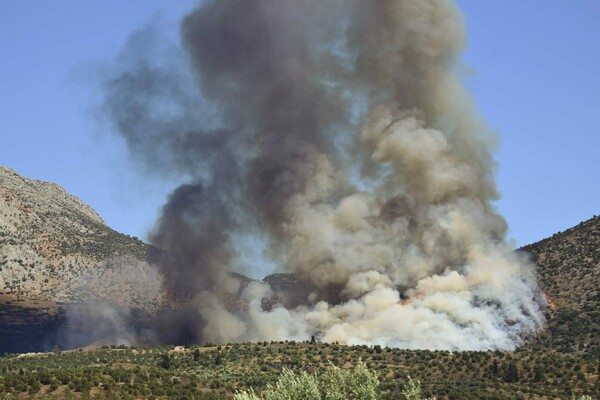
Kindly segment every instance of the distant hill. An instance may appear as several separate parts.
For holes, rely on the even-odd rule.
[[[160,277],[147,261],[158,253],[149,246],[136,238],[119,233],[108,227],[95,211],[76,197],[69,194],[57,184],[24,178],[11,169],[0,166],[0,296],[6,298],[67,303],[83,301],[90,297],[106,298],[119,304],[148,309],[156,308],[160,302]]]
[[[89,343],[85,341],[114,333],[115,326],[124,318],[144,321],[144,316],[163,307],[166,301],[162,288],[162,278],[153,265],[160,261],[161,252],[136,238],[119,233],[108,227],[95,211],[76,197],[69,194],[57,184],[24,178],[11,169],[0,166],[0,352],[17,352],[49,349],[55,344],[74,346]]]

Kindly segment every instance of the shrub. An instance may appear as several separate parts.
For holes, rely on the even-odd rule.
[[[275,385],[268,385],[266,391],[263,396],[257,395],[253,390],[240,392],[233,399],[238,400],[273,400],[285,398],[291,400],[342,400],[346,399],[367,400],[379,400],[379,393],[378,388],[379,382],[375,374],[367,369],[364,364],[360,364],[353,370],[343,370],[333,365],[326,371],[320,375],[308,373],[304,371],[297,375],[288,369],[284,370]]]
[[[419,380],[414,381],[409,375],[408,380],[404,386],[404,390],[402,392],[402,397],[406,400],[422,400],[422,392],[420,382]]]
[[[275,385],[268,385],[266,391],[262,396],[255,393],[253,389],[237,393],[233,400],[276,400],[280,399],[297,400],[376,400],[381,399],[383,394],[379,387],[379,381],[375,373],[368,370],[366,366],[362,363],[352,370],[343,370],[333,365],[327,370],[321,374],[310,374],[304,371],[297,375],[288,369],[284,370]],[[422,400],[420,381],[413,381],[410,377],[402,393],[403,398],[407,400]]]

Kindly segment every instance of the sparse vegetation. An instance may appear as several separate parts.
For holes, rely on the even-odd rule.
[[[578,398],[583,395],[600,398],[600,385],[597,359],[573,354],[524,350],[513,352],[488,351],[482,352],[459,352],[391,349],[383,348],[381,353],[368,346],[348,346],[307,342],[277,342],[222,345],[220,350],[215,346],[194,346],[183,351],[174,351],[173,346],[154,348],[112,348],[21,356],[7,355],[0,359],[0,397],[67,399],[66,392],[74,399],[95,398],[101,399],[142,398],[231,398],[243,392],[266,398],[269,388],[275,389],[284,370],[289,370],[288,383],[291,375],[303,382],[313,381],[313,377],[326,377],[342,386],[351,381],[348,376],[360,376],[366,387],[377,387],[378,399],[411,399],[423,398],[450,399],[531,399]],[[507,374],[516,367],[519,375],[518,381],[507,382]],[[371,379],[376,376],[378,383]]]
[[[547,326],[532,345],[535,350],[582,354],[600,359],[600,215],[583,222],[572,228],[556,234],[551,237],[525,247],[521,249],[531,255],[532,259],[537,265],[543,287],[547,295],[555,305],[555,309],[547,309]]]

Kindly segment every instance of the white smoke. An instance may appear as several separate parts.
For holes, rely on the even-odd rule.
[[[253,340],[303,338],[315,331],[322,340],[353,344],[368,343],[408,348],[453,349],[512,349],[539,328],[543,321],[535,299],[538,295],[533,267],[503,241],[504,223],[491,206],[476,196],[480,189],[480,172],[457,156],[442,131],[427,127],[416,110],[403,110],[394,114],[390,109],[378,107],[357,137],[372,144],[372,163],[391,163],[389,173],[372,192],[357,191],[332,204],[331,199],[344,176],[335,173],[326,156],[314,157],[312,173],[305,192],[296,194],[290,202],[284,231],[289,239],[286,257],[287,264],[293,273],[321,288],[337,284],[340,301],[332,305],[323,300],[312,306],[289,311],[282,308],[266,313],[261,310],[259,300],[269,294],[257,291],[245,293],[250,305],[250,313],[242,319],[247,326],[235,337],[206,334],[214,340]],[[401,208],[397,215],[390,215],[385,209],[391,200]],[[400,294],[399,287],[408,288]]]

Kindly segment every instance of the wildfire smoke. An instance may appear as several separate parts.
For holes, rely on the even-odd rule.
[[[534,268],[505,241],[506,223],[492,204],[498,197],[494,182],[493,137],[481,122],[457,76],[459,54],[464,45],[464,25],[455,3],[444,0],[384,0],[373,2],[354,0],[214,0],[204,2],[182,20],[181,36],[195,84],[189,85],[185,64],[157,61],[139,49],[149,47],[142,32],[132,40],[121,55],[122,68],[106,83],[105,107],[134,157],[152,169],[192,176],[191,182],[173,190],[151,238],[153,243],[171,253],[176,261],[164,272],[170,292],[192,298],[190,309],[202,318],[195,328],[198,339],[216,341],[306,339],[314,333],[322,340],[346,343],[370,343],[409,348],[454,349],[511,349],[542,327]],[[245,258],[235,243],[239,235],[266,237],[270,260],[316,288],[306,304],[290,310],[278,305],[266,312],[261,305],[271,289],[265,284],[253,283],[244,288],[228,271]],[[243,298],[245,311],[229,311],[222,301],[222,293]]]

